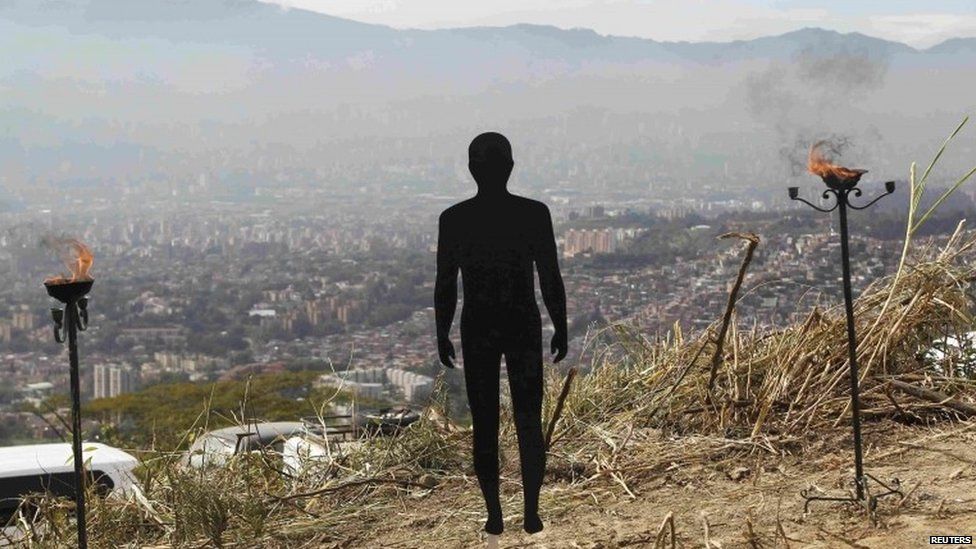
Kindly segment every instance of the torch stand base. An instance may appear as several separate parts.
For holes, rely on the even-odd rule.
[[[862,506],[872,517],[877,507],[877,503],[880,498],[896,494],[904,499],[904,494],[900,491],[901,485],[899,479],[894,478],[890,481],[890,485],[883,482],[866,472],[863,477],[855,480],[856,485],[860,485],[862,497],[855,495],[849,495],[845,497],[812,495],[808,490],[801,490],[801,497],[805,499],[804,514],[808,513],[810,503],[814,501],[826,501],[851,503]],[[869,489],[868,480],[872,481],[885,490],[877,494],[871,494]]]

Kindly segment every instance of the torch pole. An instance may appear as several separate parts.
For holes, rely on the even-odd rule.
[[[838,209],[841,243],[843,289],[846,313],[848,349],[850,373],[852,420],[855,463],[855,484],[857,500],[864,500],[863,463],[863,457],[861,431],[859,385],[859,373],[856,356],[856,344],[849,252],[849,237],[847,217],[847,202],[846,198],[838,202]]]
[[[64,343],[67,339],[69,352],[69,369],[72,417],[72,446],[74,470],[77,536],[79,549],[87,549],[85,493],[86,477],[84,467],[82,444],[80,382],[79,363],[77,343],[78,332],[87,330],[88,324],[88,300],[86,296],[91,289],[94,281],[90,277],[86,280],[74,280],[68,281],[54,280],[44,281],[48,295],[64,304],[64,309],[52,307],[51,312],[54,328],[53,333],[56,343]]]
[[[66,304],[66,315],[70,369],[70,386],[72,402],[72,445],[74,465],[76,516],[78,543],[79,549],[87,549],[86,509],[85,498],[85,477],[82,446],[80,385],[79,364],[77,344],[77,330],[79,322],[77,301],[72,301]]]
[[[885,183],[885,192],[864,205],[854,205],[849,200],[850,196],[858,197],[862,196],[862,190],[856,187],[857,181],[826,181],[828,188],[822,194],[823,199],[835,198],[835,204],[830,207],[822,207],[812,203],[799,196],[799,187],[789,187],[789,199],[801,202],[820,212],[828,213],[838,209],[840,230],[843,288],[846,319],[848,356],[851,396],[851,405],[855,471],[855,496],[836,496],[816,495],[807,490],[801,491],[801,496],[806,500],[803,511],[808,512],[811,501],[830,501],[852,503],[863,505],[869,513],[873,513],[879,498],[891,495],[902,495],[900,491],[900,483],[897,478],[886,484],[864,470],[861,425],[861,405],[859,391],[859,372],[856,353],[857,347],[854,319],[849,244],[848,209],[861,210],[868,208],[883,197],[894,192],[895,184],[891,181]],[[873,495],[869,492],[868,483],[869,479],[883,488],[883,492]]]

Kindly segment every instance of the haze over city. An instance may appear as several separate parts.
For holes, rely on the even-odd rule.
[[[0,89],[6,120],[0,151],[6,192],[22,198],[41,183],[91,178],[145,180],[155,173],[193,177],[205,170],[242,170],[287,184],[330,170],[317,184],[412,184],[455,195],[465,192],[462,142],[487,124],[511,135],[526,162],[514,177],[524,184],[584,190],[606,183],[601,175],[565,177],[580,162],[595,163],[620,186],[706,181],[725,190],[766,190],[796,175],[810,141],[827,135],[847,138],[850,158],[871,167],[880,179],[906,175],[906,159],[918,159],[971,105],[973,39],[966,32],[916,50],[908,32],[897,37],[839,25],[857,14],[837,9],[826,28],[802,27],[738,42],[664,42],[535,24],[417,31],[364,24],[319,13],[248,1],[178,3],[79,1],[59,3],[7,2],[0,11],[7,62],[0,70]],[[238,180],[220,183],[241,188],[249,183]],[[394,2],[392,14],[407,10]],[[374,162],[380,150],[386,162]]]

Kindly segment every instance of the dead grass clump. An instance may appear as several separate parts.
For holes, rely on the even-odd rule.
[[[795,438],[810,430],[839,425],[849,416],[849,369],[846,346],[846,320],[841,306],[811,312],[803,323],[771,332],[731,330],[713,390],[709,391],[711,357],[717,346],[713,329],[692,340],[650,341],[632,326],[611,326],[615,339],[603,350],[567,400],[554,440],[569,446],[593,440],[612,446],[632,428],[652,427],[679,434],[700,434],[755,441]],[[957,231],[942,248],[923,251],[922,258],[900,277],[883,279],[865,290],[855,303],[861,388],[865,412],[871,417],[931,409],[932,402],[920,402],[904,395],[892,399],[890,380],[897,379],[920,383],[963,399],[971,399],[972,380],[950,378],[923,356],[944,333],[964,333],[971,328],[971,302],[966,290],[976,274],[971,262],[976,236]],[[552,391],[559,383],[549,383]]]

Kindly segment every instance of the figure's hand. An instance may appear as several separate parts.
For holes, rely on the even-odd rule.
[[[566,333],[557,331],[554,335],[551,341],[551,353],[554,355],[553,362],[558,363],[567,355],[568,349],[568,339]]]
[[[448,337],[438,338],[438,349],[440,362],[446,367],[451,369],[455,368],[453,360],[456,358],[455,351],[453,344]]]

